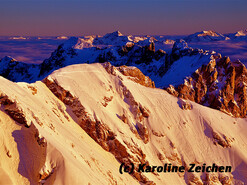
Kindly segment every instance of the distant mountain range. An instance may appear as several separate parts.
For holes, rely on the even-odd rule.
[[[161,36],[154,37],[146,36],[125,36],[117,31],[104,36],[71,37],[62,44],[41,64],[29,64],[18,61],[10,57],[4,57],[0,62],[0,184],[29,185],[56,185],[69,184],[78,185],[119,184],[128,185],[199,184],[242,184],[247,183],[246,171],[247,167],[247,126],[246,122],[247,100],[247,69],[239,60],[233,61],[229,58],[218,53],[190,47],[186,41],[197,42],[203,37],[202,41],[215,42],[226,37],[213,32],[205,32],[197,33],[184,39],[179,39],[175,41]],[[163,45],[172,45],[170,53],[160,49]],[[177,170],[181,166],[184,170]]]
[[[184,37],[183,39],[187,42],[206,41],[210,41],[229,40],[233,40],[237,39],[238,40],[242,40],[240,39],[246,40],[247,36],[247,29],[243,29],[234,33],[229,33],[225,34],[216,32],[212,30],[206,30],[198,32],[195,33]],[[119,41],[121,42],[124,40],[128,42],[128,41],[132,41],[137,42],[141,40],[145,40],[151,36],[145,35],[147,36],[141,36],[123,35],[120,31],[116,31],[112,33],[108,33],[102,37],[97,35],[92,36],[96,38],[94,44],[97,45],[101,45],[99,44],[106,45],[119,44]],[[16,40],[43,39],[52,39],[63,40],[67,40],[71,37],[69,36],[20,36],[15,36],[7,37],[9,36],[4,36],[3,38],[11,40]],[[165,38],[166,41],[168,38],[173,39],[177,37],[172,35],[168,36],[156,36],[158,35],[154,36],[157,40],[162,41],[162,38]],[[116,36],[121,39],[119,40],[110,40],[113,39],[113,36]],[[89,37],[91,36],[87,36],[85,37]],[[183,36],[178,36],[181,37]]]
[[[28,64],[17,61],[10,57],[3,58],[0,62],[0,75],[14,82],[33,82],[43,79],[55,70],[72,64],[89,63],[100,63],[109,62],[115,66],[134,66],[141,70],[145,75],[150,77],[155,83],[156,87],[167,89],[173,95],[185,98],[210,107],[220,110],[237,117],[246,117],[246,105],[247,97],[242,92],[246,87],[247,82],[245,78],[246,72],[245,66],[239,61],[232,62],[229,58],[223,57],[220,54],[213,51],[205,51],[201,49],[189,47],[185,40],[189,42],[196,41],[214,41],[233,37],[231,36],[227,37],[212,31],[207,31],[196,33],[187,37],[183,41],[182,39],[172,42],[166,39],[164,40],[148,36],[147,37],[133,36],[124,36],[118,31],[107,34],[102,37],[94,36],[90,36],[82,38],[72,37],[59,46],[51,55],[52,56],[40,64]],[[161,49],[156,50],[154,47],[167,44],[173,44],[172,50],[168,53]],[[245,37],[245,31],[235,33],[235,37]]]

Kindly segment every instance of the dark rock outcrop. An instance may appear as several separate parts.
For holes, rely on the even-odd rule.
[[[24,112],[17,104],[17,102],[13,100],[3,93],[0,92],[0,106],[3,106],[4,111],[14,120],[19,123],[25,125],[27,127],[31,126],[30,125],[27,120]]]
[[[189,77],[185,79],[185,83],[180,85],[176,87],[171,86],[167,88],[167,91],[175,96],[180,97],[184,99],[188,99],[209,107],[220,110],[226,113],[235,117],[246,117],[247,107],[247,96],[246,92],[247,78],[247,71],[245,66],[238,60],[233,62],[227,57],[221,57],[221,55],[215,55],[212,59],[207,65],[203,65],[197,70]]]
[[[83,106],[78,98],[73,96],[70,92],[66,90],[62,87],[54,80],[48,78],[44,78],[43,82],[51,91],[57,97],[69,107],[78,119],[78,123],[81,128],[105,150],[111,152],[116,158],[120,162],[125,164],[125,166],[130,166],[132,162],[135,166],[141,163],[148,163],[146,160],[146,156],[141,149],[137,146],[130,143],[122,143],[108,126],[101,121],[91,115],[86,111],[84,106]],[[146,183],[148,182],[148,178],[145,175],[134,170],[133,175],[139,182]],[[144,127],[140,128],[140,132],[145,136],[146,131]],[[148,140],[146,137],[143,139]]]
[[[134,67],[123,66],[117,67],[112,66],[109,62],[107,62],[103,64],[103,66],[109,74],[116,76],[116,69],[124,75],[129,77],[129,79],[144,86],[148,87],[155,88],[155,84],[154,83],[149,77],[144,75],[138,68]]]
[[[29,64],[21,62],[18,61],[13,58],[7,56],[0,60],[0,76],[1,76],[14,82],[23,81],[27,82],[31,82],[36,80],[38,75],[37,72],[38,70],[39,72],[39,65],[35,64]]]
[[[195,48],[191,48],[184,40],[177,40],[169,54],[162,50],[155,50],[155,39],[151,38],[136,43],[131,41],[129,37],[123,35],[119,32],[115,32],[111,34],[108,34],[101,38],[93,38],[89,41],[73,37],[59,46],[57,50],[52,53],[51,57],[47,59],[40,65],[22,63],[17,61],[12,58],[8,57],[3,58],[0,62],[0,75],[15,82],[22,81],[29,82],[33,82],[37,80],[41,80],[55,70],[68,65],[83,63],[108,62],[115,66],[121,66],[116,68],[123,74],[139,84],[149,87],[155,87],[153,79],[158,87],[164,87],[171,78],[166,79],[166,75],[173,72],[178,68],[187,67],[193,69],[181,78],[185,78],[185,83],[176,84],[176,87],[170,86],[165,89],[175,96],[194,101],[203,105],[217,109],[236,117],[246,117],[247,108],[246,91],[246,67],[239,61],[232,62],[228,57],[221,57],[221,55]],[[105,47],[99,47],[100,41],[109,41]],[[111,43],[117,41],[114,39],[120,39],[124,44],[119,45]],[[189,60],[194,62],[188,62],[190,66],[180,65],[179,62],[185,62]],[[84,41],[90,46],[84,48]],[[113,70],[113,67],[108,67],[108,70]],[[95,45],[92,44],[95,39]],[[125,67],[127,66],[136,66],[134,67]],[[175,67],[172,65],[175,63]],[[114,71],[109,72],[114,73]]]

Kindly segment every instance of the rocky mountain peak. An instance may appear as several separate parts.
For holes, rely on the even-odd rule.
[[[221,57],[221,55],[215,55],[212,59],[207,65],[203,65],[190,76],[192,77],[188,77],[184,80],[184,84],[179,85],[176,87],[171,86],[167,88],[168,92],[174,95],[182,98],[191,100],[206,106],[219,110],[235,117],[246,117],[247,108],[247,96],[246,92],[247,86],[247,71],[245,66],[239,60],[235,61],[231,61],[229,57]]]
[[[155,84],[149,77],[144,75],[137,67],[129,66],[125,66],[125,65],[117,67],[115,67],[108,62],[105,62],[105,63],[101,65],[105,68],[108,73],[113,75],[116,76],[116,70],[117,70],[122,74],[125,76],[129,77],[127,78],[137,83],[147,87],[155,88]]]
[[[63,43],[62,46],[64,49],[70,48],[77,44],[78,43],[80,39],[77,37],[71,37]]]
[[[185,50],[189,49],[187,42],[184,41],[186,40],[181,39],[179,40],[177,40],[173,46],[172,51],[175,51],[173,52],[180,50]]]
[[[114,32],[105,34],[103,37],[98,37],[94,39],[93,44],[96,45],[125,45],[127,42],[131,42],[130,38],[127,36],[121,35],[123,34],[118,31],[116,31]]]
[[[183,39],[187,42],[191,42],[202,41],[214,41],[225,40],[229,40],[229,38],[225,36],[224,35],[211,30],[207,30],[209,31],[205,31],[197,32],[186,37]]]
[[[241,30],[236,33],[235,36],[247,36],[247,29],[243,30]]]
[[[119,68],[121,72],[130,75],[130,78],[134,79],[144,85],[148,82],[148,86],[152,86],[152,81],[154,81],[157,87],[167,87],[171,85],[175,86],[175,91],[171,91],[174,95],[192,100],[196,102],[228,113],[236,117],[245,117],[245,98],[246,94],[241,93],[245,87],[245,75],[246,67],[239,61],[232,61],[227,57],[222,57],[214,52],[205,51],[201,49],[193,48],[189,47],[186,41],[181,39],[176,41],[172,49],[171,53],[167,53],[162,50],[155,50],[155,42],[150,38],[144,47],[138,43],[131,42],[127,42],[128,37],[124,36],[117,36],[115,40],[91,37],[83,38],[72,37],[54,51],[49,59],[46,59],[41,65],[28,64],[16,61],[12,58],[8,57],[3,58],[0,62],[1,66],[0,74],[7,79],[14,81],[20,81],[33,82],[44,78],[55,70],[72,64],[87,63],[93,63],[97,62],[101,63],[108,62],[115,66],[134,66],[137,68],[130,70],[124,67]],[[102,47],[93,45],[96,41],[100,44],[110,44]],[[149,76],[151,80],[150,84],[145,76]],[[114,45],[115,42],[124,44],[122,45]],[[243,98],[244,100],[238,100],[239,97]],[[120,35],[117,31],[114,35]],[[218,98],[212,98],[212,94]],[[232,97],[228,94],[232,92]]]
[[[197,34],[199,37],[202,36],[210,36],[217,37],[221,36],[221,34],[214,32],[216,31],[209,30],[207,31],[202,31]]]
[[[6,56],[0,60],[1,63],[7,63],[5,62],[9,63],[7,62],[13,62],[17,60],[9,56]]]
[[[106,38],[111,37],[116,37],[123,36],[123,34],[119,31],[118,30],[116,31],[111,33],[107,33],[104,37]]]

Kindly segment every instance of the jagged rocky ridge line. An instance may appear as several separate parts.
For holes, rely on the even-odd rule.
[[[152,60],[159,60],[166,56],[166,52],[161,50],[155,51],[154,41],[153,37],[144,41],[133,42],[129,37],[123,36],[117,32],[113,32],[115,33],[108,34],[101,38],[94,38],[92,37],[83,39],[74,37],[71,38],[63,44],[60,45],[57,50],[52,53],[50,58],[47,59],[42,63],[38,65],[19,62],[14,59],[10,57],[4,57],[0,62],[0,75],[12,81],[17,82],[25,81],[26,82],[34,82],[38,80],[41,80],[47,76],[55,70],[72,64],[87,63],[98,63],[110,62],[116,66],[128,65],[126,66],[134,66],[138,67],[143,71],[142,67],[146,70],[150,70],[150,68],[156,68],[153,70],[157,71],[158,70],[156,66],[152,64]],[[114,42],[114,45],[100,45],[103,44],[109,44],[111,43]],[[160,65],[164,62],[161,61],[159,65]]]
[[[171,85],[166,90],[171,94],[175,96],[194,101],[203,105],[208,106],[212,108],[217,109],[230,115],[236,117],[246,117],[247,103],[246,84],[247,86],[247,71],[245,65],[238,61],[231,62],[229,57],[221,57],[221,55],[215,55],[209,63],[203,65],[192,74],[191,77],[187,77],[184,81],[184,83],[175,87]]]
[[[155,44],[159,42],[153,38],[146,39],[142,41],[134,42],[129,36],[124,36],[119,32],[115,32],[99,38],[90,37],[86,39],[76,38],[74,37],[59,46],[57,50],[52,53],[51,57],[39,65],[22,63],[8,57],[3,58],[0,62],[0,74],[4,77],[13,81],[20,81],[33,82],[37,80],[41,80],[53,71],[68,65],[80,63],[110,62],[112,65],[119,66],[125,65],[128,66],[136,66],[136,69],[131,75],[140,74],[137,70],[138,67],[144,74],[142,79],[146,78],[144,75],[149,76],[155,83],[157,87],[164,87],[169,92],[174,95],[188,99],[209,107],[217,109],[236,117],[246,117],[246,96],[244,92],[245,86],[245,74],[246,68],[240,61],[232,62],[229,58],[223,57],[214,52],[205,51],[201,49],[194,48],[190,48],[184,40],[178,40],[173,47],[171,53],[167,53],[162,50],[155,50]],[[217,33],[211,32],[203,32],[202,34],[218,35]],[[127,73],[124,67],[119,67],[120,71]],[[202,66],[208,66],[207,68]],[[166,88],[170,85],[170,88]]]
[[[154,78],[161,79],[174,61],[178,59],[175,52],[168,54],[164,51],[160,49],[156,51],[154,46],[157,44],[161,44],[161,42],[152,37],[148,38],[140,38],[135,41],[137,37],[131,38],[126,36],[122,36],[120,32],[113,32],[115,33],[107,34],[101,38],[96,38],[92,37],[86,38],[79,38],[73,37],[60,46],[52,53],[50,58],[47,59],[42,63],[38,65],[19,62],[10,57],[4,57],[0,62],[0,75],[12,81],[17,82],[23,81],[28,82],[34,82],[38,80],[41,80],[55,70],[72,64],[87,63],[94,63],[98,62],[100,63],[109,62],[115,66],[120,66],[124,65],[137,67],[147,76]],[[196,54],[196,50],[190,54]],[[176,50],[176,43],[174,47]]]
[[[162,82],[157,86],[160,87],[166,85],[164,81],[164,75],[169,69],[174,62],[183,56],[183,53],[177,50],[185,50],[183,45],[175,43],[172,51],[169,55],[164,51],[160,49],[156,51],[155,48],[155,44],[161,44],[157,40],[151,37],[144,40],[133,41],[129,37],[123,36],[119,33],[114,32],[101,38],[95,38],[91,37],[86,39],[77,38],[73,37],[58,47],[58,49],[52,53],[51,57],[47,59],[42,63],[38,65],[19,62],[10,57],[3,58],[0,62],[0,75],[12,81],[17,82],[23,81],[28,82],[34,82],[38,80],[41,80],[55,70],[68,65],[82,63],[91,63],[100,62],[98,63],[109,62],[115,66],[120,66],[124,65],[137,67],[147,76],[148,76],[153,80],[157,82]],[[190,56],[200,54],[201,50],[195,49],[190,54]],[[110,41],[116,43],[113,45],[96,45],[99,44],[109,44]]]

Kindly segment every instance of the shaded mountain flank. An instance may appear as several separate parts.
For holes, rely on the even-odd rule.
[[[231,61],[228,57],[222,57],[220,54],[213,51],[206,51],[201,49],[189,47],[187,43],[183,40],[176,40],[170,53],[160,49],[156,50],[154,46],[162,44],[161,41],[153,37],[146,37],[124,36],[119,32],[114,32],[101,37],[92,36],[83,38],[72,37],[62,44],[52,53],[50,57],[40,64],[28,64],[17,61],[10,57],[3,58],[0,62],[0,75],[14,82],[33,82],[43,79],[56,70],[69,65],[84,63],[99,63],[110,62],[112,66],[117,66],[122,73],[134,76],[138,79],[142,78],[141,83],[144,83],[144,75],[149,77],[154,82],[149,82],[150,86],[162,88],[166,90],[173,95],[194,101],[201,104],[224,112],[235,117],[246,117],[246,67],[239,60],[235,61]],[[222,35],[212,32],[205,32],[196,34],[196,36],[200,35],[204,36],[223,37]],[[131,71],[125,70],[124,66],[136,66]]]

